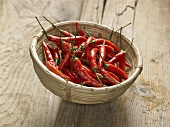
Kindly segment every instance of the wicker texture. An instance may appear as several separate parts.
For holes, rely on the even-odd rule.
[[[42,62],[44,59],[44,57],[41,42],[46,38],[41,31],[40,33],[36,35],[33,39],[31,43],[30,50],[30,55],[32,59],[33,63],[34,69],[37,75],[44,87],[51,91],[51,92],[65,100],[76,103],[87,104],[94,104],[107,102],[111,100],[115,99],[124,93],[134,82],[141,72],[143,67],[142,63],[142,59],[137,48],[136,47],[134,43],[127,53],[127,57],[128,63],[132,64],[132,68],[129,73],[129,78],[125,81],[117,85],[108,87],[98,88],[82,86],[65,80],[51,72],[46,67]],[[81,27],[85,27],[88,32],[92,35],[96,37],[98,36],[98,33],[102,33],[103,37],[107,37],[111,34],[111,29],[105,26],[99,25],[94,23],[86,22],[81,21],[80,23]],[[75,21],[67,21],[69,22],[64,22],[56,24],[58,27],[65,30],[69,29],[70,32],[73,33],[76,31],[75,28]],[[122,45],[123,49],[127,49],[131,42],[124,36],[122,34]],[[51,27],[49,27],[45,29],[51,34],[55,34],[56,30]],[[117,34],[112,35],[112,41],[116,42],[117,38]],[[118,47],[119,45],[121,43],[118,43]]]

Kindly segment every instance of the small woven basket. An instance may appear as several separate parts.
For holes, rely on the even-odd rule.
[[[33,37],[30,48],[30,54],[33,63],[34,69],[37,75],[44,87],[51,91],[51,92],[65,100],[76,103],[85,104],[95,104],[107,102],[117,98],[118,97],[124,93],[134,82],[142,71],[142,58],[139,53],[139,52],[134,43],[127,53],[127,60],[129,64],[133,66],[129,73],[129,78],[121,83],[114,86],[105,87],[101,88],[97,88],[84,86],[67,81],[48,70],[46,66],[41,62],[44,61],[44,56],[42,48],[42,43],[41,45],[42,40],[46,40],[46,42],[53,44],[52,43],[47,41],[45,35],[44,36],[42,31],[40,33]],[[85,22],[81,21],[79,23],[82,28],[85,27],[89,34],[97,38],[98,34],[98,33],[102,33],[103,38],[104,37],[108,37],[110,34],[112,29],[109,28],[105,26],[89,22]],[[63,22],[55,24],[55,25],[61,29],[66,30],[70,29],[68,30],[72,33],[75,33],[76,29],[75,25],[75,21],[66,21],[68,22]],[[122,47],[123,49],[127,49],[127,47],[132,43],[126,37],[122,35]],[[49,27],[44,30],[53,35],[57,32],[56,31],[53,27]],[[119,33],[117,33],[112,36],[112,41],[116,42],[118,34]],[[118,48],[120,46],[119,42],[118,44]]]

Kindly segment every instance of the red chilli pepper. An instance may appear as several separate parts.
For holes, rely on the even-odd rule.
[[[122,51],[118,53],[110,60],[107,62],[112,63],[119,62],[119,66],[124,72],[125,70],[125,66],[131,67],[130,66],[127,62],[126,64],[126,52],[129,50],[133,43],[133,39],[130,46],[129,44],[129,47],[124,51]],[[121,33],[120,32],[120,34],[121,34]],[[120,37],[120,39],[121,39],[121,38]],[[121,42],[121,41],[120,40],[120,42]],[[122,45],[122,44],[121,43],[121,45]]]
[[[92,42],[98,45],[99,44],[103,44],[104,40],[106,45],[110,45],[112,47],[117,51],[115,52],[120,52],[119,48],[112,42],[108,40],[101,38],[99,38],[92,41]]]
[[[59,70],[61,70],[64,66],[68,64],[71,56],[71,52],[67,52],[67,53],[61,63],[58,67]]]
[[[91,36],[87,39],[85,46],[84,44],[84,49],[85,51],[82,56],[82,58],[84,58],[88,57],[89,53],[89,48],[90,50],[89,45],[91,42],[91,40],[92,42],[95,38]]]
[[[118,75],[124,79],[128,79],[128,77],[125,71],[124,71],[118,67],[111,64],[108,64],[107,62],[105,69],[105,70],[110,71],[116,74],[117,75]]]
[[[54,67],[56,65],[53,58],[51,53],[46,43],[44,42],[46,41],[42,41],[43,49],[44,49],[45,57],[46,61],[50,61],[50,62]]]
[[[54,50],[56,49],[54,49],[49,45],[47,45],[51,53],[54,60],[57,66],[58,64],[59,58],[58,53]]]
[[[60,33],[66,37],[74,37],[74,35],[66,31],[60,29]]]
[[[98,48],[93,48],[92,50],[91,48],[88,58],[90,66],[90,69],[94,72],[96,72],[98,69],[97,63],[96,59],[97,53],[99,50]]]
[[[71,49],[71,44],[69,42],[63,41],[60,37],[60,46],[64,54],[67,54],[69,51],[71,54],[70,47]]]
[[[103,80],[101,79],[105,78],[101,75],[103,74],[97,73],[96,74],[86,67],[84,65],[84,68],[90,76],[98,80],[98,78],[99,77],[101,81]],[[96,76],[98,75],[98,77]]]
[[[113,77],[111,77],[113,76],[109,74],[106,70],[102,69],[101,72],[103,76],[109,80],[112,84],[113,85],[118,84],[116,83],[121,83]]]
[[[93,72],[88,68],[84,66],[83,65],[84,68],[90,76],[96,79],[97,79],[96,74]]]
[[[83,65],[88,66],[89,66],[89,61],[85,59],[79,58],[79,59]]]
[[[125,53],[120,60],[119,64],[119,68],[123,70],[124,72],[125,70],[126,62],[126,58]]]
[[[113,64],[114,63],[118,62],[122,59],[121,58],[125,56],[125,52],[120,52],[116,54],[115,55],[112,59],[111,58],[108,62]]]
[[[105,84],[105,83],[108,84],[114,85],[116,83],[114,82],[113,84],[113,81],[109,81],[112,79],[109,80],[109,78],[105,79],[104,78],[100,73],[97,73],[98,77],[99,76],[102,83]],[[97,80],[98,80],[98,79],[95,73],[91,71],[91,70],[84,66],[84,68],[88,73],[89,75]]]
[[[127,67],[132,68],[132,66],[126,62],[125,64]]]
[[[71,41],[75,42],[74,41],[78,43],[81,42],[83,42],[87,40],[88,39],[82,36],[75,36],[77,37],[74,36],[72,37],[61,37],[62,40],[65,41],[69,41],[67,42]],[[56,36],[50,35],[48,36],[48,40],[54,42],[58,45],[60,41],[60,39],[61,38]]]
[[[51,71],[57,75],[61,77],[70,81],[71,81],[71,78],[70,78],[64,74],[60,71],[48,61],[46,61],[46,67]]]
[[[112,59],[115,55],[115,53],[106,52],[106,57],[108,60]]]
[[[119,62],[119,66],[121,70],[122,69],[124,71],[125,71],[126,59],[125,53],[126,52],[122,51],[118,53],[113,57],[113,58],[108,61],[108,63],[115,64],[113,63]]]
[[[62,72],[68,76],[72,79],[72,82],[80,84],[83,83],[83,80],[76,75],[73,71],[66,68],[63,68]]]
[[[74,69],[76,72],[83,80],[88,81],[89,81],[89,85],[93,86],[94,87],[100,87],[104,86],[101,84],[96,80],[90,76],[84,68],[81,62],[78,58],[74,58],[76,59],[72,60],[73,64],[72,64]]]
[[[120,82],[120,81],[119,77],[115,74],[109,71],[106,72],[108,73],[115,79]]]
[[[107,53],[114,53],[114,48],[108,45],[104,45],[105,46]],[[95,48],[101,48],[99,47],[104,46],[102,45],[95,45]]]
[[[75,53],[77,57],[81,57],[84,52],[82,51],[76,51]]]
[[[63,35],[67,37],[73,37],[74,35],[68,32],[61,29],[60,29],[56,26],[49,20],[44,16],[43,16],[53,27],[54,28],[58,31],[56,32],[59,32]]]
[[[100,56],[98,62],[98,68],[100,71],[103,66],[104,60],[105,62],[106,54],[106,49],[104,45],[102,45],[99,49]]]
[[[78,32],[80,35],[85,37],[86,36],[83,31],[82,31],[78,22],[76,22],[76,27],[78,31]]]

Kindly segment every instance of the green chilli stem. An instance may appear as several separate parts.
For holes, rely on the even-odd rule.
[[[49,35],[48,34],[43,27],[37,17],[35,17],[43,31],[43,32],[46,36],[48,39]]]
[[[109,39],[111,42],[111,38],[113,34],[119,31],[119,30],[124,28],[131,24],[132,23],[129,23],[124,26],[120,28],[115,31],[114,32],[114,28],[113,28],[110,36]]]
[[[103,84],[100,79],[96,71],[94,71],[95,74],[98,80],[101,84]]]
[[[44,16],[43,17],[54,27],[52,28],[57,28],[55,29],[61,33],[64,32],[62,30],[57,27],[48,19]]]
[[[62,61],[62,52],[58,52],[60,60],[59,58],[58,63],[57,65],[60,65]]]
[[[114,32],[114,28],[113,28],[109,38],[110,42],[112,37],[112,36]]]
[[[131,43],[125,51],[126,53],[132,46],[133,42],[134,38],[133,38]]]
[[[91,36],[87,30],[86,30],[84,26],[84,33],[86,33],[86,36],[89,37]]]
[[[120,41],[120,48],[122,51],[122,36],[121,38],[122,34],[121,36],[122,32],[122,26],[120,29],[120,35],[119,33]]]
[[[115,31],[116,32],[120,31],[119,30],[124,28],[131,24],[132,23],[129,23],[124,26]]]

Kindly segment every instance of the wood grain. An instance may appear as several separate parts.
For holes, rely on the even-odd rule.
[[[0,3],[0,59],[0,126],[5,127],[89,127],[170,127],[170,94],[170,82],[169,78],[170,74],[170,42],[169,44],[170,37],[170,1],[168,0],[161,1],[161,0],[97,0],[54,0],[1,0]],[[103,24],[116,29],[130,22],[133,24],[127,27],[123,30],[124,34],[131,39],[134,37],[134,42],[139,49],[143,58],[144,69],[141,75],[135,83],[118,99],[107,103],[96,105],[81,105],[67,102],[55,96],[41,85],[41,84],[33,69],[32,62],[29,53],[29,47],[32,37],[41,30],[34,17],[37,16],[40,20],[44,27],[50,25],[41,17],[44,15],[53,22],[56,22],[70,20],[85,20]]]
[[[76,10],[81,10],[82,2],[81,0],[68,1],[64,0],[60,1],[50,0],[36,0],[32,1],[24,0],[0,0],[0,32],[1,30],[0,39],[0,78],[0,127],[20,127],[18,126],[26,127],[49,127],[54,125],[56,117],[58,110],[58,106],[60,102],[60,98],[54,95],[42,86],[33,69],[32,62],[30,58],[29,51],[29,47],[32,37],[41,30],[35,18],[36,15],[40,20],[45,27],[49,25],[42,17],[43,15],[49,18],[53,22],[69,20],[78,20],[80,16],[80,11]],[[71,7],[76,6],[76,9]]]
[[[120,105],[126,105],[124,111],[119,114],[120,119],[123,119],[124,116],[127,116],[125,121],[123,121],[127,123],[120,123],[117,117],[114,122],[116,127],[118,126],[122,127],[123,126],[135,127],[136,126],[145,126],[152,127],[169,126],[170,124],[168,120],[169,116],[165,114],[170,110],[168,92],[169,94],[169,87],[166,85],[170,80],[165,76],[170,75],[168,71],[169,67],[169,60],[170,50],[168,42],[169,37],[167,28],[169,29],[168,23],[170,20],[170,16],[168,15],[169,11],[170,3],[168,0],[163,3],[159,1],[137,1],[126,1],[124,5],[122,1],[115,1],[117,7],[111,7],[111,3],[106,4],[106,8],[110,11],[107,13],[113,13],[113,18],[111,21],[107,18],[103,18],[103,24],[110,24],[115,28],[119,27],[129,21],[133,23],[131,27],[124,28],[124,34],[129,37],[134,37],[134,43],[138,46],[141,53],[144,59],[144,69],[140,77],[125,94],[121,97],[122,101],[120,101]]]

